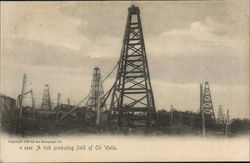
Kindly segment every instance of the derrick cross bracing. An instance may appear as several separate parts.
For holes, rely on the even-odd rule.
[[[225,114],[223,112],[222,107],[223,106],[219,105],[218,115],[217,120],[217,124],[224,124],[225,122]]]
[[[48,110],[52,110],[51,103],[50,94],[49,89],[49,85],[47,84],[45,84],[44,89],[43,96],[42,100],[41,109]]]
[[[104,96],[104,92],[102,82],[100,70],[98,67],[95,67],[94,70],[92,80],[90,92],[90,94],[87,101],[86,106],[92,108],[93,108],[96,112],[99,106],[98,105],[102,104],[104,99],[102,97]],[[103,110],[107,109],[106,108],[106,103],[104,103],[100,109]]]
[[[205,82],[205,85],[203,97],[203,109],[205,117],[205,121],[208,121],[208,123],[211,122],[209,123],[214,124],[216,123],[214,110],[212,100],[210,91],[209,87],[209,83],[207,82]],[[207,122],[206,123],[207,125]]]
[[[153,92],[151,84],[149,71],[144,41],[139,7],[134,7],[136,6],[132,5],[128,9],[128,13],[122,48],[118,68],[118,70],[114,87],[111,100],[110,109],[112,113],[112,119],[118,119],[118,125],[122,125],[134,127],[139,126],[151,126],[155,121],[155,106]],[[137,122],[142,121],[142,124]]]

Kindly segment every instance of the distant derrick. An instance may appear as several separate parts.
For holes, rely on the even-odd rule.
[[[121,126],[136,126],[135,121],[142,120],[146,120],[146,124],[142,125],[151,126],[152,124],[151,120],[152,114],[150,113],[155,113],[155,106],[153,92],[151,85],[150,77],[144,42],[143,34],[140,16],[140,9],[132,4],[128,11],[127,22],[124,36],[122,49],[118,67],[118,70],[114,87],[112,94],[111,103],[110,109],[112,110],[112,117],[118,119],[118,124]]]
[[[210,91],[209,87],[209,83],[207,82],[205,82],[205,87],[204,89],[202,101],[204,114],[205,118],[206,124],[214,124],[215,122],[215,117],[213,105]]]
[[[98,67],[95,67],[94,70],[92,80],[90,94],[87,101],[86,106],[90,108],[92,108],[96,111],[98,108],[103,102],[103,101],[102,97],[104,96],[104,92],[102,82],[100,70]],[[106,109],[106,104],[103,104],[102,108],[99,109],[103,110]]]
[[[218,115],[217,120],[217,124],[224,124],[225,122],[225,114],[223,112],[221,105],[219,105]]]
[[[19,104],[19,108],[20,106],[19,111],[20,109],[19,114],[19,118],[22,118],[23,104],[23,99],[25,91],[26,84],[26,80],[27,76],[25,72],[23,76],[23,81],[21,94],[20,99],[18,95]]]
[[[61,94],[59,93],[57,93],[57,108],[58,110],[61,104]]]
[[[42,102],[41,109],[46,110],[52,110],[51,103],[50,95],[49,88],[48,84],[45,84],[44,89]]]

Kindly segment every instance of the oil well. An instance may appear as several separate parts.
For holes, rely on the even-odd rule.
[[[154,99],[152,86],[151,85],[150,76],[144,40],[140,15],[140,9],[132,5],[128,10],[127,22],[126,25],[123,42],[122,49],[117,72],[116,79],[113,90],[112,95],[110,110],[112,111],[112,119],[117,119],[119,125],[124,125],[132,127],[135,126],[151,126],[156,123],[156,119],[155,113],[156,111]],[[139,123],[137,122],[142,121]]]
[[[208,82],[205,82],[204,90],[202,83],[200,86],[200,112],[198,113],[179,111],[172,106],[169,112],[165,111],[157,111],[154,97],[146,51],[139,7],[132,5],[128,8],[127,20],[119,60],[113,70],[103,80],[102,77],[100,67],[95,67],[93,73],[90,90],[87,96],[85,97],[75,105],[71,105],[69,97],[66,104],[61,104],[61,93],[57,93],[57,102],[53,106],[50,95],[49,85],[45,84],[40,108],[36,107],[34,101],[33,90],[26,91],[26,74],[24,74],[21,93],[18,97],[17,100],[1,95],[1,104],[2,120],[7,128],[11,128],[16,127],[15,132],[22,133],[39,130],[43,132],[47,132],[58,131],[60,134],[69,129],[74,129],[78,131],[89,132],[96,131],[109,131],[117,129],[128,128],[132,129],[147,128],[161,130],[168,132],[172,131],[176,128],[193,128],[203,135],[206,133],[206,128],[210,128],[223,123],[221,130],[228,132],[229,121],[229,110],[225,119],[221,120],[221,112],[218,120],[216,121],[209,84]],[[116,78],[111,88],[105,93],[103,83],[117,67]],[[31,94],[32,102],[32,107],[23,107],[23,99],[27,94]],[[110,99],[110,105],[107,105],[107,99]]]

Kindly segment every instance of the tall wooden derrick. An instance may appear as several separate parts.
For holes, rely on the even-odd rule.
[[[97,111],[99,108],[99,106],[101,111],[102,110],[106,109],[106,104],[104,103],[102,107],[100,105],[103,103],[103,99],[104,93],[102,82],[100,70],[98,67],[95,67],[94,70],[92,80],[90,92],[90,94],[87,101],[86,106],[93,109],[95,111]]]
[[[149,70],[144,41],[139,7],[132,5],[128,9],[128,13],[126,26],[124,35],[123,44],[120,57],[116,79],[113,90],[112,95],[110,108],[112,112],[112,118],[117,119],[119,126],[151,126],[155,121],[154,114],[156,110],[155,105],[152,87],[151,84]]]
[[[50,95],[49,86],[48,84],[45,84],[44,89],[43,96],[42,100],[41,109],[46,110],[52,110],[51,101]]]
[[[216,123],[217,121],[217,124],[224,124],[225,122],[225,114],[223,112],[221,105],[219,105],[218,115],[217,119]]]
[[[209,84],[208,82],[205,82],[204,90],[203,95],[202,101],[203,107],[204,115],[206,126],[212,125],[215,124],[216,120],[215,121],[215,116],[212,100],[210,91]]]

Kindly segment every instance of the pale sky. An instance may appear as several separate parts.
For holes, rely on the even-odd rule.
[[[158,110],[164,109],[169,110],[171,104],[178,110],[198,111],[199,107],[199,83],[209,81],[216,117],[220,104],[224,110],[229,109],[232,117],[249,118],[249,1],[245,0],[229,1],[221,1],[182,1],[134,2],[140,8],[145,42],[156,106]],[[1,2],[1,93],[15,98],[21,91],[23,73],[27,72],[27,91],[33,87],[37,107],[40,107],[44,84],[49,84],[52,99],[55,103],[57,92],[61,92],[63,104],[69,96],[72,104],[76,103],[86,96],[89,92],[93,70],[95,66],[99,66],[103,77],[110,72],[117,63],[120,54],[128,9],[132,2],[102,2]],[[104,84],[104,90],[108,91],[115,79],[116,71]]]

